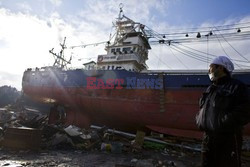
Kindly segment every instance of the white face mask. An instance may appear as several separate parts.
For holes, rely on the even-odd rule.
[[[210,73],[208,74],[210,79],[212,82],[217,80],[217,77],[213,74],[215,73]]]
[[[216,81],[223,76],[224,76],[224,72],[223,74],[219,69],[215,69],[214,71],[208,74],[211,81],[214,82]]]

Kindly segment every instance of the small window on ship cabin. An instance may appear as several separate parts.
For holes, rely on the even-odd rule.
[[[121,50],[125,53],[128,53],[131,49],[131,47],[125,47]]]
[[[117,66],[116,69],[117,70],[121,69],[121,66]]]
[[[112,50],[111,48],[111,53],[114,53],[115,52],[115,48],[113,48]]]
[[[120,52],[121,49],[120,48],[116,48],[116,52]]]

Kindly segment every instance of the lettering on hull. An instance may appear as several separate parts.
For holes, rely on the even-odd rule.
[[[156,79],[150,78],[152,79],[144,79],[133,77],[128,77],[125,79],[121,78],[119,79],[115,79],[109,78],[105,80],[103,79],[99,79],[95,77],[88,77],[86,78],[87,82],[87,89],[163,89],[163,79],[160,78]]]

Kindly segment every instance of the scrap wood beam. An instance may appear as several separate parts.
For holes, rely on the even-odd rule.
[[[167,146],[177,147],[183,149],[194,151],[201,152],[201,148],[196,148],[188,146],[181,144],[177,144],[171,143],[157,139],[156,139],[149,137],[144,137],[144,140],[147,141],[155,142],[161,144],[163,144]],[[129,133],[116,130],[112,129],[107,129],[108,132],[112,133],[126,136],[135,138],[137,136],[134,134]],[[97,126],[93,125],[89,126],[94,129],[102,129],[102,127]]]

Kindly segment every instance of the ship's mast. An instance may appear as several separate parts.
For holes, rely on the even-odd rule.
[[[108,53],[104,55],[98,55],[97,64],[98,69],[108,70],[123,69],[130,71],[134,71],[139,72],[143,70],[147,69],[146,61],[148,58],[148,50],[151,49],[150,45],[148,41],[148,37],[144,30],[145,26],[139,23],[135,22],[123,14],[123,6],[124,5],[120,4],[120,11],[115,23],[116,29],[115,37],[114,41],[107,45],[105,49]]]
[[[135,27],[136,29],[135,25],[136,23],[132,20],[127,17],[123,14],[123,5],[122,3],[118,6],[120,7],[120,11],[116,22],[116,35],[113,46],[114,45],[120,44],[124,38],[125,38],[127,33],[134,32],[135,32]]]
[[[49,49],[49,53],[51,53],[54,57],[55,61],[53,65],[54,67],[65,68],[66,68],[67,65],[72,63],[71,62],[72,57],[69,58],[71,59],[67,60],[69,61],[65,60],[64,54],[64,50],[67,48],[65,44],[66,38],[65,36],[63,43],[59,45],[61,46],[61,50],[59,53],[59,54],[53,52],[54,48],[53,47],[50,51]]]
[[[118,20],[121,20],[123,16],[123,11],[122,7],[123,9],[123,4],[121,3],[119,4],[120,10]]]

